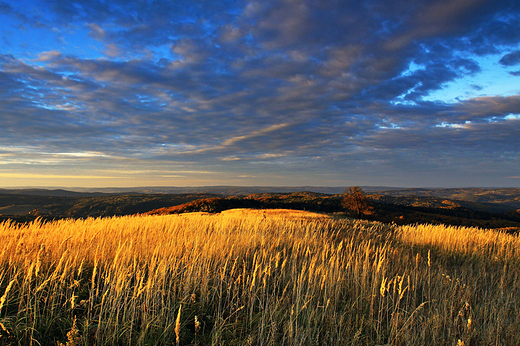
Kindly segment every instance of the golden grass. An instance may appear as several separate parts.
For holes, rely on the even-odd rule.
[[[479,229],[424,225],[400,227],[364,221],[332,219],[324,215],[296,211],[248,210],[240,209],[213,215],[196,213],[179,215],[122,217],[32,223],[20,226],[6,221],[0,225],[0,345],[55,345],[59,342],[69,345],[382,345],[520,345],[519,266],[520,250],[518,237]]]
[[[269,217],[279,217],[295,219],[330,219],[331,217],[325,214],[303,211],[299,210],[285,209],[258,209],[238,208],[234,209],[226,210],[221,213],[222,216],[233,216],[250,217],[254,216]]]

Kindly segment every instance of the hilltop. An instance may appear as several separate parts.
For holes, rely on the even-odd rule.
[[[434,197],[420,197],[414,196],[392,197],[381,195],[366,195],[375,209],[375,214],[365,217],[370,220],[401,224],[428,223],[445,224],[461,226],[473,226],[485,228],[500,228],[515,231],[520,230],[520,210],[511,210],[507,212],[490,212],[485,210],[495,210],[496,206],[479,203],[470,203],[475,209],[469,208],[468,203]],[[270,209],[269,208],[303,210],[330,213],[342,214],[344,210],[341,205],[342,194],[331,195],[309,192],[297,192],[289,194],[269,193],[253,194],[245,196],[218,197],[194,200],[184,204],[152,210],[144,214],[151,215],[177,214],[189,212],[221,212],[228,209],[241,208]]]

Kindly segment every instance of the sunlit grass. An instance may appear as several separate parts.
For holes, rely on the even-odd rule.
[[[348,219],[341,220],[303,212],[234,210],[215,215],[194,214],[35,222],[23,226],[7,222],[0,225],[0,344],[45,345],[68,344],[103,345],[386,345],[512,345],[520,343],[519,270],[520,249],[518,237],[480,229],[422,225],[401,227]]]

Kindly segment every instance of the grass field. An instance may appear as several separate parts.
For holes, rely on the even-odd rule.
[[[520,241],[517,236],[474,228],[425,225],[399,226],[356,220],[334,218],[319,214],[279,210],[231,210],[220,214],[191,214],[156,216],[135,216],[31,223],[23,225],[5,222],[0,225],[0,345],[429,345],[520,345]]]

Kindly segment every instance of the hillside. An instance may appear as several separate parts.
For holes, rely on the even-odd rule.
[[[104,195],[87,197],[83,195],[77,196],[65,194],[58,196],[54,195],[54,191],[50,191],[49,195],[38,194],[34,195],[14,193],[0,194],[0,220],[8,218],[23,222],[32,220],[39,216],[48,219],[101,217],[136,214],[163,207],[181,204],[202,198],[218,197],[212,194],[152,194]]]
[[[520,188],[500,188],[496,189],[472,188],[429,189],[424,189],[414,188],[412,189],[397,189],[385,190],[374,192],[375,194],[394,197],[417,198],[425,198],[432,197],[455,201],[464,207],[483,211],[494,212],[507,212],[505,211],[520,209]]]
[[[368,194],[375,194],[398,197],[406,196],[429,197],[435,197],[452,200],[481,203],[489,203],[493,204],[497,211],[506,211],[516,209],[520,209],[520,188],[400,188],[380,186],[360,186]],[[199,187],[140,187],[129,189],[130,188],[75,189],[75,191],[83,193],[94,193],[117,194],[124,195],[133,193],[142,194],[212,194],[222,196],[244,196],[253,194],[272,193],[287,194],[302,191],[307,191],[324,194],[334,195],[343,193],[347,188],[346,186],[327,187],[313,186],[201,186]]]
[[[428,223],[501,229],[511,232],[516,232],[520,230],[520,214],[517,210],[504,213],[494,213],[467,208],[457,202],[434,197],[389,197],[378,195],[367,195],[375,210],[375,214],[365,217],[370,220],[400,224]],[[307,192],[299,192],[288,194],[278,194],[274,193],[262,194],[254,194],[242,197],[221,197],[195,200],[188,203],[150,211],[145,214],[150,215],[158,215],[177,214],[189,212],[211,212],[215,213],[234,208],[246,208],[267,209],[272,208],[314,211],[328,213],[339,213],[343,214],[344,210],[341,205],[341,195],[329,195]]]

